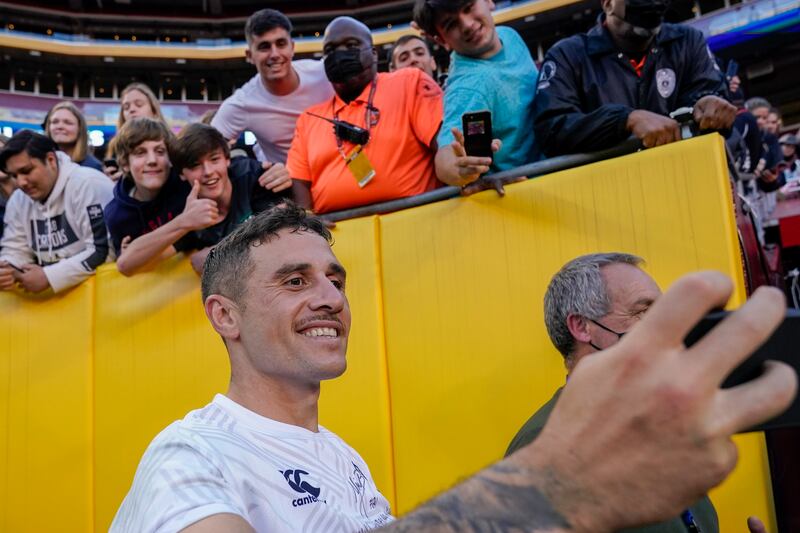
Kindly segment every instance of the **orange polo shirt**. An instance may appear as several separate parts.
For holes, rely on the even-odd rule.
[[[307,114],[311,112],[332,119],[336,113],[339,119],[366,129],[365,114],[371,85],[367,86],[359,96],[348,104],[335,95],[332,99],[309,108],[298,118],[295,134],[288,154],[287,167],[292,178],[311,182],[311,190],[314,212],[323,213],[415,195],[434,189],[440,185],[434,171],[434,152],[430,147],[441,125],[443,112],[442,89],[430,78],[417,68],[404,68],[391,73],[379,73],[372,104],[379,111],[371,113],[370,139],[364,150],[375,171],[373,179],[361,189],[337,147],[332,123]],[[344,140],[342,147],[345,154],[349,154],[354,145]]]

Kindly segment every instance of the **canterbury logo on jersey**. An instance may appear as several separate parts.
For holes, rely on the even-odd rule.
[[[310,474],[302,469],[288,469],[281,472],[289,485],[293,490],[301,494],[307,494],[307,496],[297,498],[292,500],[292,507],[298,507],[320,501],[326,504],[325,500],[319,500],[321,489],[313,485],[304,478]]]

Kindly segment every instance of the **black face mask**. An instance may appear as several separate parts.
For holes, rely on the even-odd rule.
[[[361,59],[362,49],[349,49],[347,50],[337,50],[326,55],[324,61],[324,66],[327,78],[333,83],[345,83],[354,77],[362,73],[367,66],[363,64]]]
[[[662,0],[626,0],[625,7],[625,15],[624,20],[633,26],[643,34],[652,32],[653,35],[656,29],[663,23],[664,17],[669,6],[669,2]]]

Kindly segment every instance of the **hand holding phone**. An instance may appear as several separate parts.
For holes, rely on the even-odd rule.
[[[116,181],[122,177],[122,172],[116,159],[110,158],[104,160],[102,170],[112,181]]]

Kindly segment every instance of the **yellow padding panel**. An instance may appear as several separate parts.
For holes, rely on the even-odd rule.
[[[15,294],[0,293],[0,532],[44,531],[84,532],[92,530],[92,447],[91,327],[93,280],[75,289],[46,301],[20,297]]]
[[[97,292],[94,334],[95,352],[95,457],[96,517],[97,531],[106,531],[131,484],[136,467],[146,447],[156,434],[173,421],[184,417],[188,411],[205,406],[217,392],[226,392],[229,375],[229,362],[223,343],[207,321],[202,306],[198,278],[187,261],[174,258],[153,272],[129,278],[122,277],[113,265],[102,266],[96,277]]]
[[[384,349],[383,316],[378,239],[379,220],[376,216],[337,223],[334,233],[334,252],[347,271],[347,293],[353,320],[347,355],[348,367],[343,377],[323,383],[320,402],[320,423],[339,435],[361,454],[368,465],[378,487],[391,504],[392,510],[396,509],[387,377]]]
[[[639,254],[648,261],[648,270],[664,288],[687,271],[710,268],[729,273],[736,282],[735,305],[743,301],[744,292],[721,137],[709,136],[551,175],[508,187],[505,199],[492,192],[384,216],[382,222],[386,339],[393,421],[398,510],[404,512],[502,456],[511,438],[523,423],[564,381],[563,359],[551,345],[544,328],[542,302],[548,280],[568,260],[586,252],[621,251]],[[747,475],[735,477],[718,492],[723,525],[737,523],[750,512],[771,519],[761,439],[757,436],[741,448],[741,462],[747,466]]]

